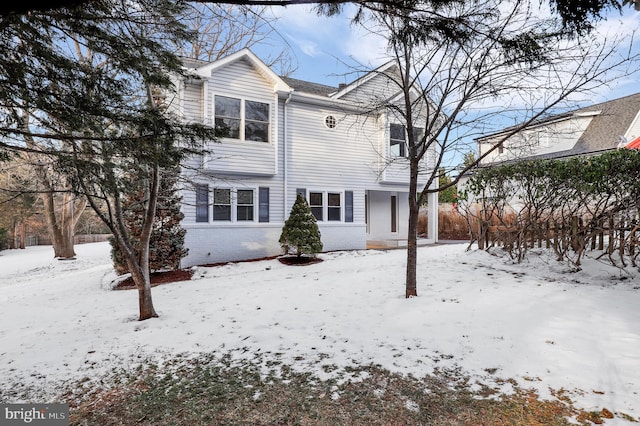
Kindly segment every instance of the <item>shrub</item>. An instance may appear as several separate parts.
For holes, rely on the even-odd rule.
[[[299,257],[305,254],[314,255],[322,250],[323,246],[321,239],[321,235],[315,218],[305,198],[300,193],[298,195],[289,216],[284,225],[279,241],[284,253],[287,254],[292,250]]]

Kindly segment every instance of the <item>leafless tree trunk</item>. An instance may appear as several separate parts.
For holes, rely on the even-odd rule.
[[[536,4],[525,0],[507,4],[500,0],[486,0],[480,3],[449,4],[435,11],[429,2],[412,3],[411,9],[376,12],[361,19],[373,33],[385,33],[389,40],[389,52],[398,72],[388,75],[391,84],[399,90],[400,98],[391,99],[382,96],[369,109],[390,111],[406,128],[407,159],[387,158],[388,163],[405,160],[409,176],[409,205],[406,283],[406,297],[417,296],[417,228],[419,207],[430,194],[457,184],[463,173],[474,167],[507,139],[545,115],[573,102],[576,95],[600,86],[633,70],[632,64],[638,62],[638,56],[623,49],[631,40],[624,37],[605,39],[596,36],[565,38],[556,23],[539,19],[536,14]],[[469,151],[475,146],[474,138],[508,126],[515,122],[520,123],[504,133],[490,150],[464,166],[449,184],[437,189],[432,186],[443,169],[447,173],[458,168],[449,162],[452,153]]]

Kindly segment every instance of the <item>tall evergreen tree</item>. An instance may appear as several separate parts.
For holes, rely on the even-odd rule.
[[[177,180],[177,172],[163,170],[161,176],[157,207],[149,244],[149,272],[164,270],[177,270],[180,266],[180,260],[187,255],[188,251],[184,246],[184,238],[187,231],[180,225],[184,216],[180,209],[182,197],[178,195]],[[143,224],[144,192],[140,187],[138,190],[129,192],[123,202],[124,215],[123,219],[126,227],[133,236],[140,235]],[[110,238],[111,254],[115,269],[120,274],[130,272],[125,258],[118,244],[114,238]],[[133,246],[137,256],[140,256],[140,243],[139,238],[132,238]]]
[[[321,251],[323,247],[321,240],[321,235],[315,218],[304,196],[298,194],[289,216],[284,225],[279,241],[285,254],[291,253],[292,249],[298,258],[305,254],[314,255]]]

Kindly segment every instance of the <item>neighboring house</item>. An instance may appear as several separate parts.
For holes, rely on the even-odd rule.
[[[624,148],[633,149],[640,149],[640,137],[637,137],[637,138],[633,140],[624,146]]]
[[[573,157],[595,155],[625,147],[632,147],[639,143],[640,135],[640,93],[631,95],[539,120],[509,137],[505,137],[513,131],[512,127],[476,139],[479,157],[483,155],[493,147],[499,145],[496,149],[479,162],[479,167],[490,167],[497,164],[536,159],[564,159]],[[512,207],[517,210],[521,207],[516,193],[513,197],[509,202]],[[460,179],[459,188],[464,188],[472,172]]]
[[[283,225],[299,192],[305,195],[318,222],[325,250],[365,249],[368,241],[406,242],[408,210],[408,173],[404,127],[394,117],[392,109],[373,107],[398,95],[389,78],[397,71],[391,62],[352,83],[338,88],[278,76],[249,50],[244,50],[211,63],[184,60],[185,66],[192,76],[178,82],[178,96],[173,106],[185,119],[217,126],[228,133],[219,143],[206,143],[209,154],[192,158],[183,166],[183,174],[193,183],[183,191],[183,226],[187,231],[185,242],[189,253],[182,266],[258,258],[280,254],[281,250],[278,241]],[[429,241],[437,241],[437,194],[430,198]],[[426,167],[436,159],[432,151],[426,160]]]
[[[500,162],[539,158],[565,158],[577,156],[594,155],[624,147],[640,137],[640,93],[635,94],[579,109],[563,114],[552,116],[536,122],[514,135],[504,140],[504,136],[509,132],[510,128],[476,139],[480,157],[496,144],[500,144],[498,148],[481,161],[480,166]]]

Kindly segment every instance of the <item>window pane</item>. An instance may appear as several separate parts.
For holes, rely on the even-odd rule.
[[[231,193],[230,189],[214,189],[213,214],[213,221],[231,221]]]
[[[253,213],[254,211],[253,206],[239,206],[241,205],[237,206],[237,221],[253,221]]]
[[[222,206],[214,205],[213,210],[213,220],[218,221],[230,221],[231,219],[231,206]]]
[[[230,189],[215,189],[214,192],[214,204],[218,205],[221,204],[225,204],[230,205],[231,198],[230,195]]]
[[[328,196],[328,206],[340,206],[340,194],[338,193],[329,193]]]
[[[216,117],[215,122],[215,127],[224,134],[221,136],[235,139],[239,139],[240,135],[239,131],[240,127],[240,120],[238,119],[224,118]]]
[[[237,191],[238,203],[240,205],[253,205],[253,190],[239,190]]]
[[[269,121],[269,104],[259,102],[249,101],[245,101],[245,118],[248,120],[267,122]]]
[[[240,99],[233,98],[221,96],[215,96],[215,117],[223,117],[240,118]]]
[[[309,203],[312,212],[315,217],[317,221],[323,221],[323,193],[319,192],[309,192]]]
[[[254,205],[253,190],[237,190],[237,214],[236,221],[252,221],[254,214]]]
[[[323,221],[323,209],[320,205],[320,207],[311,207],[312,214],[313,214],[317,221]]]
[[[328,220],[331,221],[340,221],[341,219],[341,211],[340,207],[328,207]]]
[[[310,199],[309,204],[312,206],[322,206],[323,203],[322,200],[323,193],[311,192],[309,195]]]
[[[413,131],[414,136],[414,140],[417,145],[420,145],[422,141],[422,138],[424,134],[424,129],[420,128],[414,128]]]
[[[269,140],[268,134],[269,128],[268,123],[257,122],[251,121],[247,121],[245,125],[245,140],[255,141],[262,142],[268,142]]]
[[[405,139],[405,127],[399,124],[390,124],[390,138],[394,140],[399,140],[404,141]]]
[[[404,126],[397,124],[390,124],[390,155],[397,157],[406,157],[405,138],[405,130]]]

